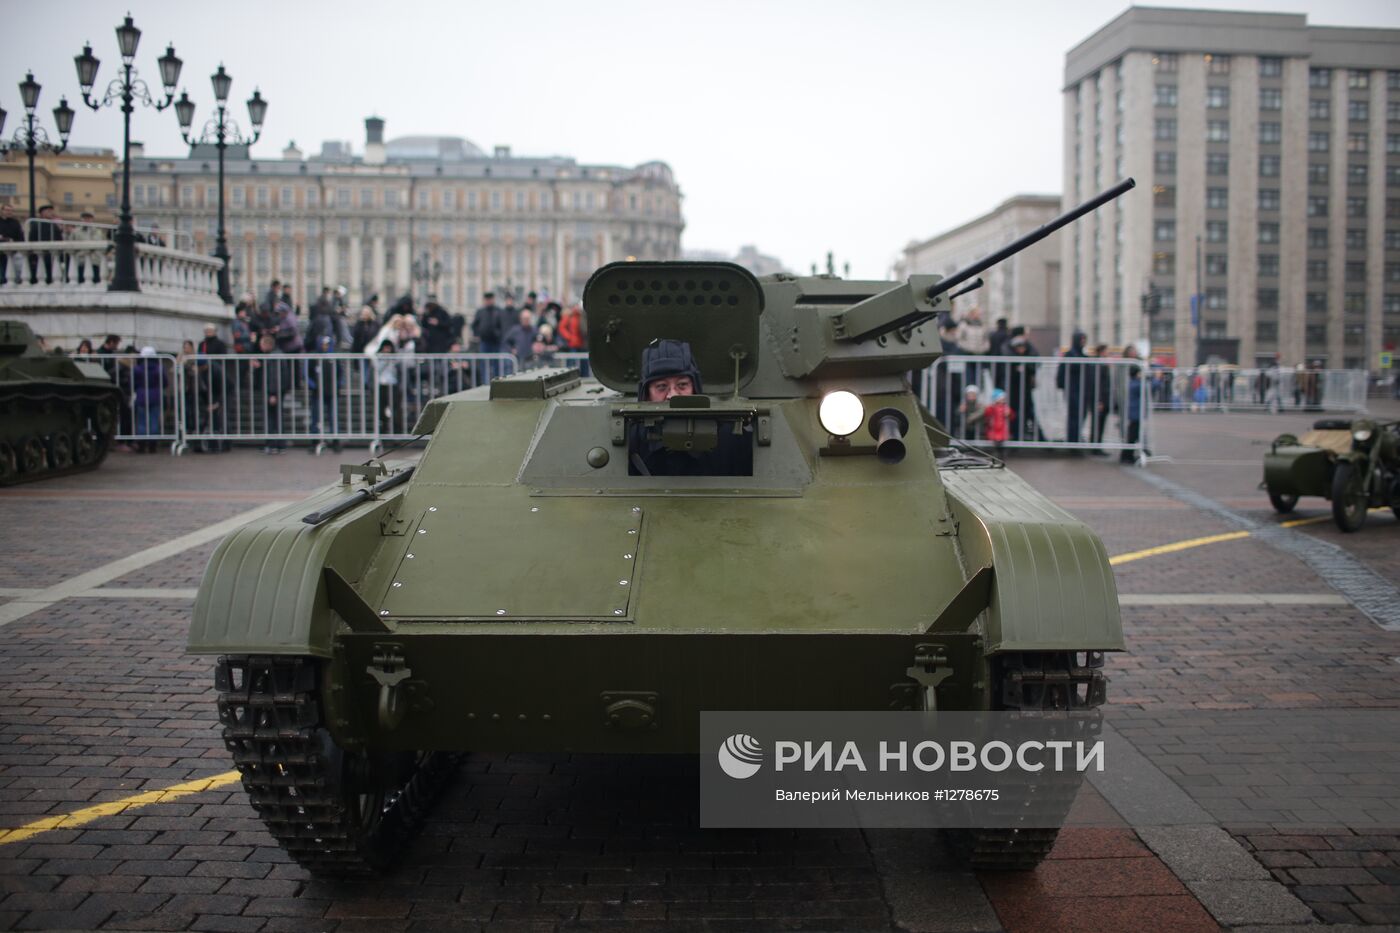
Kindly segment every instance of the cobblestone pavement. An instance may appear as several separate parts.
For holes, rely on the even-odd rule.
[[[1259,743],[1287,741],[1290,716],[1381,715],[1400,707],[1400,634],[1381,630],[1296,559],[1244,537],[1117,565],[1129,651],[1110,658],[1112,721],[1137,762],[1132,794],[1108,780],[1086,787],[1052,857],[1032,874],[974,876],[961,869],[934,833],[698,830],[694,761],[576,756],[471,756],[397,873],[371,886],[314,882],[270,841],[236,783],[0,845],[0,929],[355,930],[360,929],[616,930],[1208,930],[1313,923],[1400,924],[1397,841],[1386,810],[1397,779],[1380,767],[1322,772],[1291,762],[1277,784],[1250,762],[1251,748],[1223,737],[1247,714]],[[190,601],[213,541],[188,547],[27,611],[0,630],[0,828],[229,772],[230,761],[217,736],[209,661],[182,655]],[[19,605],[38,590],[334,479],[335,459],[239,452],[218,457],[114,455],[98,472],[0,493],[0,610]],[[1019,457],[1011,466],[1095,528],[1115,555],[1235,529],[1164,494],[1115,464],[1096,459]],[[1258,519],[1270,515],[1256,485],[1263,446],[1275,432],[1299,427],[1281,417],[1176,415],[1158,420],[1155,447],[1175,460],[1151,469]],[[1332,539],[1388,579],[1400,579],[1400,528],[1389,515],[1374,515],[1363,533],[1343,536],[1318,523],[1299,530]],[[1150,804],[1201,815],[1198,821],[1151,820],[1138,811]],[[1324,804],[1369,801],[1366,822]],[[1400,752],[1377,744],[1376,759],[1400,761]],[[1230,604],[1243,593],[1260,604]]]

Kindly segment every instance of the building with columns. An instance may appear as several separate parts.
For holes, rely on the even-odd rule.
[[[1021,324],[1034,331],[1036,345],[1043,345],[1043,336],[1057,336],[1060,318],[1060,254],[1056,238],[1065,236],[1062,232],[1027,249],[981,273],[985,286],[956,301],[957,316],[974,307],[982,309],[982,319],[989,327],[996,319],[1004,317],[1013,325]],[[895,267],[896,278],[903,279],[912,274],[937,274],[946,277],[1044,225],[1060,212],[1060,198],[1056,195],[1021,194],[1008,199],[989,212],[926,240],[908,243]]]
[[[246,146],[226,149],[226,212],[233,290],[261,295],[273,278],[292,283],[297,300],[309,303],[324,285],[348,287],[352,304],[379,294],[382,309],[402,294],[435,295],[451,310],[470,309],[487,289],[531,290],[565,298],[579,295],[590,273],[605,263],[628,258],[662,260],[679,258],[683,225],[680,190],[665,162],[649,162],[639,166],[583,165],[568,157],[521,157],[501,145],[488,154],[461,137],[413,136],[384,141],[384,120],[367,118],[365,150],[357,155],[347,143],[329,142],[312,158],[290,144],[278,158],[254,159]],[[198,251],[213,253],[217,220],[217,155],[213,147],[200,145],[181,159],[132,154],[132,207],[141,226],[156,222],[184,241],[187,234]]]
[[[1250,366],[1280,356],[1288,365],[1314,359],[1330,367],[1375,368],[1378,351],[1400,343],[1400,30],[1309,26],[1304,15],[1132,7],[1067,54],[1064,81],[1064,201],[1076,204],[1130,175],[1139,187],[1061,234],[1062,340],[1077,327],[1095,340],[1118,345],[1148,335],[1158,348],[1172,347],[1180,363],[1196,362],[1198,337],[1205,351]],[[1150,288],[1160,298],[1160,310],[1149,317],[1141,299]],[[1192,319],[1192,296],[1199,294],[1199,335]]]

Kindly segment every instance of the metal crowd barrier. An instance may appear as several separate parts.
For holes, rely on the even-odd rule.
[[[234,442],[261,442],[268,447],[282,447],[292,441],[314,441],[317,453],[327,444],[343,442],[367,443],[372,450],[381,450],[384,442],[410,439],[418,416],[431,399],[481,385],[517,370],[511,354],[296,354],[154,355],[123,353],[74,357],[101,364],[124,393],[116,439],[124,443],[168,442],[172,453],[179,454],[197,443],[204,449],[226,448]]]
[[[1366,406],[1368,374],[1363,370],[1306,369],[1302,370],[1283,368],[1251,369],[1207,365],[1199,367],[1171,368],[1154,367],[1151,374],[1151,405],[1158,411],[1224,412],[1233,411],[1363,411]]]
[[[169,442],[173,453],[178,448],[181,432],[181,399],[180,372],[175,355],[165,353],[146,357],[134,352],[75,356],[77,360],[101,364],[122,391],[123,404],[120,409],[116,440],[120,443],[153,444],[157,442]]]
[[[924,404],[958,441],[988,449],[1015,448],[1115,451],[1125,458],[1141,464],[1147,458],[1151,408],[1147,391],[1148,368],[1138,359],[1007,356],[944,356],[916,375],[916,389]],[[991,410],[994,393],[1002,392],[1005,410]]]

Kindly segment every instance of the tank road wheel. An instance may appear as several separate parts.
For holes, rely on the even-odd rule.
[[[74,461],[74,443],[70,436],[63,432],[57,432],[49,436],[47,447],[51,465],[56,470],[63,470],[72,466]]]
[[[1000,656],[992,662],[993,709],[1004,710],[1083,711],[1097,708],[1106,702],[1106,678],[1103,673],[1104,653],[1100,651],[1078,652],[1024,652]],[[1059,828],[976,828],[951,831],[950,836],[954,848],[975,871],[1021,871],[1035,869],[1051,851],[1058,836]],[[1067,813],[1080,784],[1062,786],[1037,783],[1036,794],[1047,788],[1042,804],[1060,806]]]
[[[1366,520],[1368,500],[1362,481],[1361,475],[1352,462],[1340,461],[1335,466],[1332,485],[1332,510],[1335,523],[1343,532],[1355,532],[1361,529]]]
[[[1287,514],[1292,512],[1296,506],[1299,497],[1295,494],[1277,493],[1270,489],[1268,493],[1269,500],[1278,514]]]
[[[1392,482],[1390,489],[1390,506],[1393,513],[1397,519],[1400,519],[1400,475],[1397,475]]]
[[[38,437],[25,437],[19,443],[19,461],[21,469],[27,474],[37,473],[43,471],[47,465],[44,446]]]
[[[92,418],[94,427],[100,437],[110,437],[115,431],[117,420],[116,402],[103,402],[94,409]]]
[[[320,662],[307,658],[285,657],[220,657],[216,669],[219,714],[226,746],[233,755],[252,805],[276,840],[300,864],[322,879],[361,876],[388,870],[453,775],[459,757],[444,752],[373,756],[340,748],[322,725],[319,697]]]
[[[101,448],[99,439],[97,434],[89,430],[84,430],[78,433],[74,446],[74,459],[81,466],[87,466],[97,462]]]
[[[18,473],[18,461],[14,448],[8,443],[0,441],[0,486],[14,479]]]

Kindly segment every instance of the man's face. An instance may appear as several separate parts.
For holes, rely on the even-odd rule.
[[[665,401],[676,395],[690,396],[694,394],[694,387],[692,379],[689,375],[677,375],[660,377],[648,383],[647,389],[648,401],[656,402]]]
[[[39,215],[46,219],[52,219],[54,215],[54,210],[50,207],[45,207],[40,210]]]
[[[13,218],[13,209],[7,204],[5,205],[0,205],[0,218],[9,219]]]

